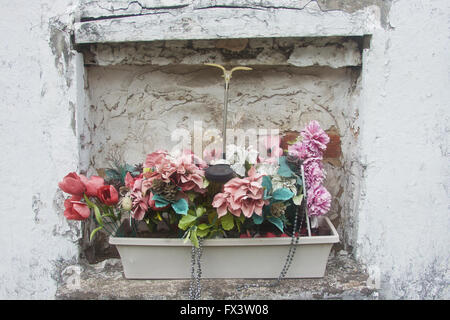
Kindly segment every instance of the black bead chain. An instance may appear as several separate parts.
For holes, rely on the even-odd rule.
[[[202,287],[200,282],[202,274],[201,265],[201,258],[203,250],[203,246],[202,245],[203,239],[199,238],[199,247],[192,246],[191,255],[191,278],[189,290],[189,300],[196,300],[200,299]],[[197,264],[197,270],[194,269]]]

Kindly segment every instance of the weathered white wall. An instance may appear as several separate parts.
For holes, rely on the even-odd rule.
[[[370,50],[365,53],[363,64],[363,106],[360,110],[360,129],[361,161],[365,167],[363,185],[358,213],[358,233],[356,247],[357,257],[381,276],[382,293],[385,297],[400,298],[450,298],[449,247],[450,243],[449,188],[450,183],[449,160],[450,72],[449,56],[450,44],[450,4],[447,0],[435,1],[394,1],[389,16],[390,28],[374,33]]]
[[[278,14],[281,10],[295,10],[304,20],[320,27],[304,29],[311,35],[334,35],[331,21],[337,21],[340,32],[357,35],[368,32],[373,34],[371,46],[364,54],[361,84],[360,107],[355,117],[354,131],[358,138],[358,153],[352,155],[354,162],[347,167],[348,173],[364,176],[361,181],[348,181],[362,185],[359,195],[345,210],[356,210],[357,218],[350,227],[349,236],[353,238],[354,252],[359,260],[381,275],[382,297],[405,298],[450,298],[448,265],[449,221],[448,117],[449,113],[449,51],[450,5],[448,1],[397,0],[389,7],[376,0],[363,2],[376,5],[367,10],[362,6],[353,5],[332,7],[337,1],[311,1],[307,8],[283,9],[268,8],[266,12],[253,13],[251,8],[242,9],[247,23],[259,18],[257,25],[266,26],[260,17],[269,17],[269,22],[276,22],[275,16],[293,18],[293,12]],[[0,23],[0,70],[2,75],[0,89],[2,108],[0,123],[2,146],[0,181],[0,253],[2,257],[0,268],[0,298],[53,298],[63,267],[78,256],[76,242],[80,231],[76,224],[67,224],[62,216],[62,194],[57,191],[57,182],[69,171],[76,171],[80,162],[79,137],[84,134],[82,125],[84,101],[79,89],[84,85],[80,56],[70,49],[68,30],[82,27],[72,27],[74,7],[72,1],[2,1],[2,19]],[[240,9],[215,8],[211,11],[236,14]],[[183,37],[189,37],[189,30],[181,24]],[[111,21],[100,23],[104,29]],[[199,15],[189,16],[195,22]]]
[[[0,124],[1,147],[0,168],[0,299],[50,299],[54,297],[58,277],[66,264],[77,257],[78,249],[76,244],[78,229],[76,224],[67,224],[63,216],[62,193],[57,191],[57,183],[67,172],[77,169],[78,157],[78,144],[75,124],[76,88],[75,57],[69,49],[63,28],[70,22],[68,1],[1,1],[0,42],[0,99],[1,103]]]

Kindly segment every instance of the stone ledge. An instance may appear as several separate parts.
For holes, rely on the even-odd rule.
[[[246,289],[242,291],[236,291],[237,286],[244,284],[260,283],[262,284],[269,283],[274,280],[217,279],[202,279],[202,299],[235,300],[244,300],[323,299],[344,299],[348,300],[355,299],[361,300],[366,299],[370,300],[378,299],[378,292],[367,284],[368,276],[356,262],[343,251],[335,256],[330,256],[325,277],[318,279],[286,279],[277,287],[267,288],[263,287]],[[109,259],[95,265],[81,264],[67,267],[62,273],[62,281],[56,293],[56,299],[123,299],[172,300],[187,299],[190,280],[129,280],[124,278],[120,259]]]

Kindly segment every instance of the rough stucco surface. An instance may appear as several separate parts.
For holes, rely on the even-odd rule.
[[[380,272],[383,296],[390,298],[450,298],[449,247],[450,242],[449,193],[449,117],[450,85],[448,53],[450,48],[449,41],[449,26],[450,5],[448,1],[438,1],[426,3],[422,1],[394,1],[389,16],[391,29],[374,33],[371,46],[363,58],[363,107],[360,111],[360,133],[361,158],[365,168],[359,211],[358,232],[356,247],[357,256],[373,270]]]
[[[70,20],[66,13],[68,1],[9,1],[1,3],[3,16],[0,22],[2,42],[0,49],[0,93],[2,109],[0,120],[0,130],[2,153],[0,160],[0,184],[1,188],[0,207],[0,253],[1,257],[0,272],[0,299],[51,299],[55,296],[58,275],[61,268],[76,261],[78,251],[76,243],[80,229],[76,223],[67,223],[62,215],[63,195],[57,191],[57,183],[66,173],[78,169],[78,144],[74,119],[76,102],[74,56],[69,50],[68,39],[63,29]]]
[[[309,27],[293,36],[304,35],[324,36],[372,34],[370,49],[364,49],[361,77],[350,105],[360,105],[350,130],[357,138],[357,146],[343,151],[350,160],[345,167],[346,184],[359,191],[341,212],[352,217],[344,230],[358,260],[366,265],[375,278],[381,276],[381,298],[450,298],[450,285],[448,245],[450,241],[448,145],[449,127],[449,26],[450,4],[445,0],[426,2],[418,0],[378,1],[365,1],[356,7],[348,1],[323,1],[307,2],[304,8],[197,8],[203,14],[216,12],[222,19],[228,15],[244,15],[247,23],[257,19],[254,36],[268,34],[263,17],[271,28],[281,17],[292,19],[296,12]],[[70,48],[70,30],[82,31],[83,22],[72,26],[76,3],[69,1],[8,1],[1,6],[4,13],[0,26],[2,41],[0,56],[2,112],[0,116],[0,130],[2,138],[0,221],[0,232],[2,263],[0,267],[0,298],[53,298],[66,266],[76,263],[79,226],[65,221],[62,215],[63,194],[57,191],[57,183],[67,172],[76,171],[91,160],[78,148],[90,138],[83,123],[85,117],[81,57]],[[155,18],[129,17],[130,25],[148,26],[160,21]],[[169,37],[181,36],[189,39],[189,19],[179,25]],[[105,28],[114,24],[115,18],[97,22],[100,29],[122,40],[124,33],[109,33]],[[250,37],[240,30],[230,29],[216,36]],[[173,15],[188,9],[182,1],[168,1],[174,3]],[[281,33],[275,28],[272,36],[287,36]],[[303,26],[295,18],[290,25]],[[199,15],[186,15],[195,22]],[[158,5],[167,1],[147,1]],[[195,35],[200,34],[198,29],[192,29]],[[136,4],[146,2],[130,1]],[[155,12],[145,12],[149,16]]]

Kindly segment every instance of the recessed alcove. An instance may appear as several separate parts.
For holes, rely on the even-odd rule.
[[[311,120],[318,120],[331,137],[330,152],[326,154],[325,167],[328,174],[325,184],[334,198],[329,216],[340,232],[343,246],[350,244],[347,227],[354,220],[353,206],[358,177],[351,173],[353,160],[357,152],[357,136],[358,100],[363,37],[298,37],[152,41],[138,42],[81,44],[78,49],[83,53],[85,66],[85,101],[81,145],[82,170],[94,175],[108,166],[112,156],[130,164],[141,163],[148,152],[159,149],[170,150],[180,142],[180,137],[174,137],[173,132],[181,129],[193,135],[194,122],[200,123],[203,131],[222,128],[223,82],[220,70],[204,65],[204,63],[216,63],[231,67],[241,65],[252,67],[253,71],[239,71],[234,74],[230,86],[229,99],[228,128],[247,130],[252,129],[277,129],[287,140],[292,139]],[[118,255],[107,245],[105,237],[99,237],[93,244],[84,241],[84,251],[92,262]],[[86,233],[93,226],[86,225]]]

